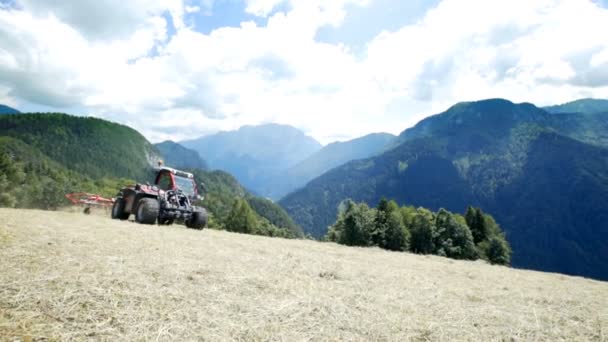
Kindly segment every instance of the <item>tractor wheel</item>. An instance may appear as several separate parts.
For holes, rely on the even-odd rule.
[[[127,220],[129,216],[129,213],[124,211],[125,207],[125,201],[124,199],[119,197],[115,201],[113,205],[111,215],[112,219],[114,219]]]
[[[157,200],[152,198],[142,198],[139,202],[137,209],[135,218],[138,223],[145,224],[154,224],[158,218],[159,212],[159,204]]]
[[[186,226],[189,228],[201,230],[207,225],[208,218],[208,214],[204,208],[200,208],[192,214],[191,218],[185,222]]]

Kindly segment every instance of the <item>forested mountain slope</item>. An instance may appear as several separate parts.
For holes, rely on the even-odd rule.
[[[52,159],[69,169],[93,178],[114,177],[124,177],[139,180],[144,180],[148,177],[149,171],[160,157],[158,150],[139,133],[130,127],[91,117],[83,117],[54,113],[44,114],[7,115],[0,117],[0,136],[8,136],[18,139],[39,150]]]
[[[505,231],[513,249],[513,262],[515,266],[608,279],[608,265],[603,261],[608,259],[608,180],[608,151],[604,146],[606,131],[598,124],[577,126],[568,124],[568,120],[584,124],[587,119],[605,123],[605,117],[598,114],[553,115],[530,104],[516,104],[497,99],[458,104],[443,113],[426,119],[400,135],[400,144],[380,156],[352,162],[337,168],[312,181],[304,188],[289,195],[280,202],[307,233],[320,237],[336,219],[336,208],[341,201],[347,198],[374,204],[383,196],[396,199],[400,203],[426,207],[436,210],[442,207],[452,211],[461,211],[468,205],[475,205],[492,214]]]

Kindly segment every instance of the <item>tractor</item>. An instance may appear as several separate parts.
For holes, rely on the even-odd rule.
[[[193,201],[203,199],[198,193],[193,174],[163,166],[160,162],[156,172],[154,185],[146,184],[138,184],[121,189],[116,196],[111,213],[112,219],[127,220],[131,214],[135,214],[135,221],[142,224],[151,224],[170,225],[177,221],[183,222],[189,228],[201,230],[207,225],[208,215],[204,208],[192,205]]]

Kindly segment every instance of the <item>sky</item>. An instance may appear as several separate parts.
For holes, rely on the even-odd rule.
[[[158,0],[0,0],[0,102],[25,111],[61,112],[99,117],[132,126],[153,142],[190,139],[218,131],[271,122],[292,125],[325,144],[337,140],[346,140],[377,131],[397,134],[427,116],[438,113],[458,102],[498,97],[545,106],[587,97],[608,98],[608,0]]]

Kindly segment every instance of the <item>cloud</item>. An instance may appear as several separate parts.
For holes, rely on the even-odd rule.
[[[220,27],[205,34],[188,25],[185,16],[222,15],[213,11],[215,1],[144,0],[126,1],[48,1],[18,0],[17,5],[0,9],[0,99],[6,102],[42,105],[58,108],[81,107],[96,115],[131,125],[153,140],[193,138],[206,132],[235,129],[243,125],[270,122],[294,125],[326,143],[338,137],[355,137],[375,131],[399,132],[425,116],[445,109],[455,102],[492,97],[501,97],[543,105],[563,102],[585,96],[608,97],[608,42],[602,32],[608,32],[608,10],[591,1],[579,0],[500,1],[496,0],[442,0],[415,19],[407,17],[401,25],[394,21],[378,33],[381,22],[370,23],[371,39],[356,49],[343,43],[318,41],[318,32],[328,27],[340,28],[347,21],[350,11],[380,13],[374,6],[385,6],[389,0],[245,0],[245,12],[265,19],[260,21],[244,21],[237,27]]]
[[[171,12],[174,22],[180,23],[186,6],[179,0],[80,0],[76,1],[68,0],[40,1],[36,0],[16,0],[16,5],[36,17],[42,18],[55,17],[60,21],[70,26],[89,39],[100,39],[105,40],[120,39],[130,35],[137,30],[144,29],[151,25],[155,25],[150,21],[160,17],[163,12]]]

